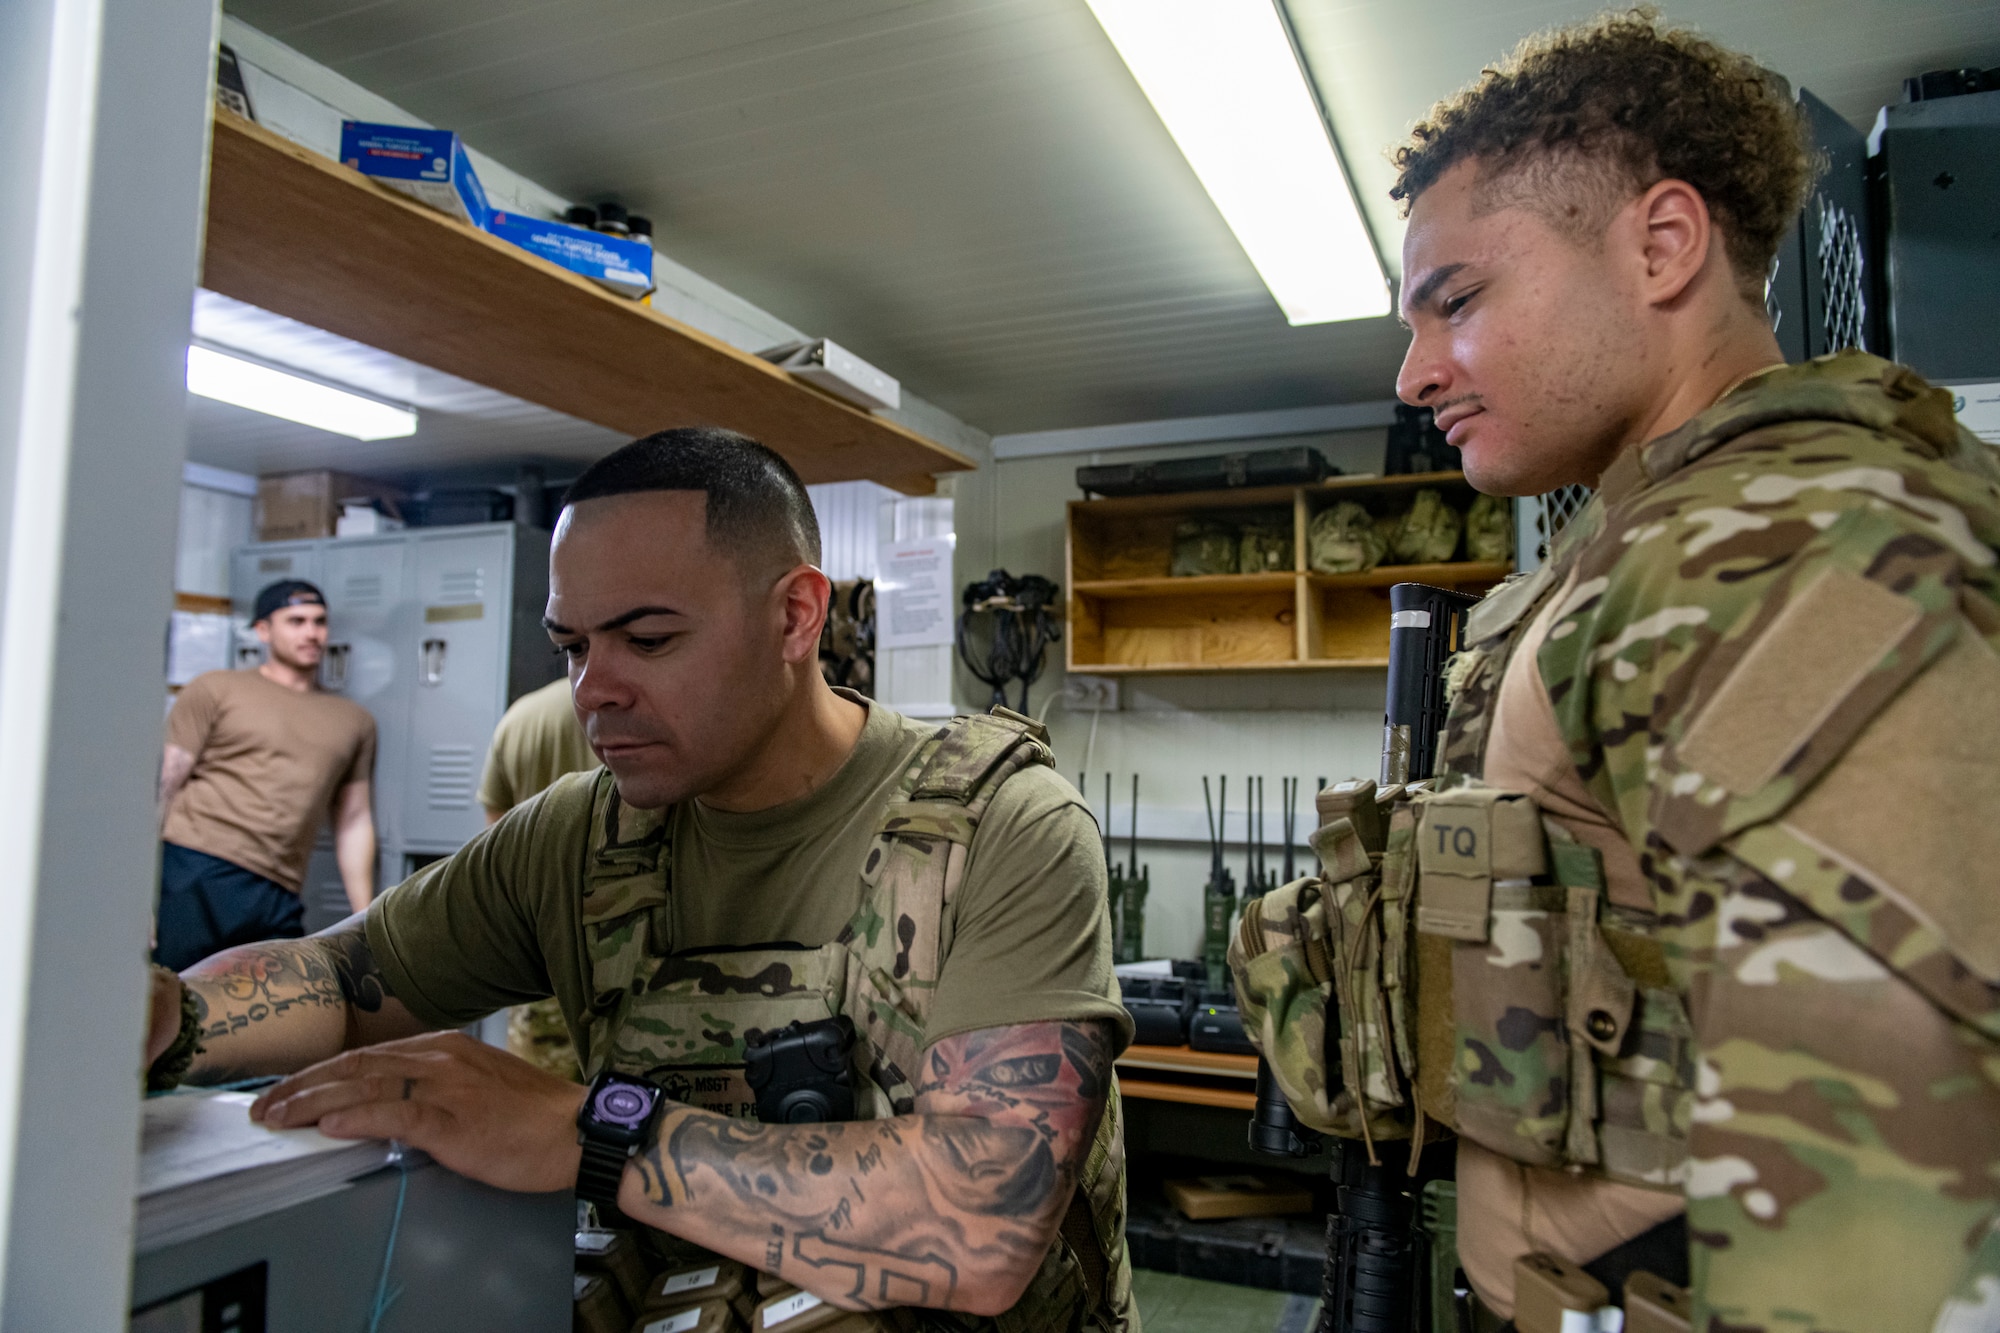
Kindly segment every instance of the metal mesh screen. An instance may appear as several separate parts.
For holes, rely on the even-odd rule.
[[[1859,226],[1854,216],[1821,194],[1817,196],[1820,242],[1817,256],[1824,302],[1823,336],[1827,350],[1862,347],[1866,313],[1864,278],[1864,257]]]
[[[1534,513],[1534,534],[1541,540],[1544,557],[1548,556],[1548,546],[1590,498],[1590,486],[1563,486],[1558,490],[1554,490],[1536,497],[1536,509]]]

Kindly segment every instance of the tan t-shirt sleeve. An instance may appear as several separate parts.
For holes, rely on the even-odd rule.
[[[956,902],[955,926],[940,973],[927,1035],[931,1041],[979,1028],[1035,1022],[1103,1018],[1115,1025],[1121,1052],[1134,1033],[1113,972],[1104,853],[1096,825],[1069,785],[1051,770],[1038,768],[1017,773],[1002,786],[974,835]]]
[[[166,742],[198,757],[205,747],[218,715],[219,699],[210,678],[214,673],[206,673],[190,682],[180,691],[168,716]]]
[[[372,715],[365,714],[365,724],[361,729],[352,759],[337,786],[343,788],[358,782],[372,780],[377,746],[377,729]]]
[[[478,791],[478,801],[487,811],[500,812],[511,810],[518,802],[509,773],[508,753],[510,746],[505,718],[491,740]]]
[[[372,903],[366,917],[369,944],[392,992],[422,1021],[436,1027],[461,1027],[501,1008],[556,995],[570,1012],[580,1012],[584,1004],[581,954],[574,901],[587,840],[591,781],[585,776],[561,782],[517,807],[450,857],[425,868]]]

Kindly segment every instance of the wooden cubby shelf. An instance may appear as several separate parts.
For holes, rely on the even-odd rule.
[[[1460,472],[1442,472],[1388,477],[1344,477],[1313,485],[1075,501],[1068,506],[1066,667],[1069,671],[1116,675],[1376,669],[1387,665],[1389,637],[1389,587],[1404,581],[1480,592],[1510,573],[1510,563],[1468,561],[1380,566],[1359,574],[1325,574],[1308,570],[1306,533],[1315,514],[1341,500],[1355,500],[1374,513],[1387,514],[1407,506],[1414,490],[1433,486],[1463,513],[1475,495]],[[1291,570],[1178,577],[1169,574],[1176,526],[1191,517],[1286,528],[1293,534]]]
[[[1213,1107],[1246,1112],[1253,1110],[1257,1061],[1255,1056],[1196,1051],[1184,1046],[1176,1047],[1133,1045],[1117,1058],[1120,1092],[1125,1097]]]
[[[751,434],[787,458],[807,483],[871,479],[908,494],[932,494],[935,473],[970,469],[974,461],[883,416],[860,410],[804,383],[778,367],[639,303],[609,294],[569,271],[436,211],[227,111],[215,111],[202,284],[213,291],[560,412],[633,436],[677,426],[722,426]]]

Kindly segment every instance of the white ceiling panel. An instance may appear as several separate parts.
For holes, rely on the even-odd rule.
[[[361,441],[190,394],[188,455],[192,461],[254,475],[319,468],[350,471],[405,485],[450,480],[502,481],[520,464],[552,466],[552,475],[569,475],[626,441],[624,436],[205,290],[197,292],[193,321],[196,339],[418,409],[418,432],[405,438]]]
[[[1081,0],[227,0],[229,12],[570,198],[612,197],[654,217],[662,250],[795,325],[839,340],[964,420],[995,433],[1379,399],[1389,394],[1404,342],[1393,320],[1290,328]],[[1393,269],[1399,236],[1383,153],[1434,100],[1469,80],[1527,31],[1592,11],[1591,4],[1479,0],[1289,0],[1289,10]],[[1754,52],[1864,125],[1909,72],[1953,64],[2000,65],[2000,0],[1683,0],[1666,10]]]

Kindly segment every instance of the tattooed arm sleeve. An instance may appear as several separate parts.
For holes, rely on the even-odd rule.
[[[357,914],[329,929],[306,939],[269,941],[223,951],[190,968],[181,978],[194,995],[201,1015],[203,1049],[190,1074],[190,1082],[211,1083],[294,1071],[354,1047],[413,1035],[428,1030],[391,994],[368,945],[363,915]]]
[[[991,1315],[1013,1306],[1052,1244],[1102,1113],[1113,1068],[1113,1032],[1106,1021],[1033,1023],[975,1031],[939,1041],[925,1053],[915,1113],[882,1121],[764,1126],[674,1104],[662,1119],[657,1141],[627,1172],[619,1203],[634,1218],[763,1269],[842,1307],[861,1310],[909,1304]]]

